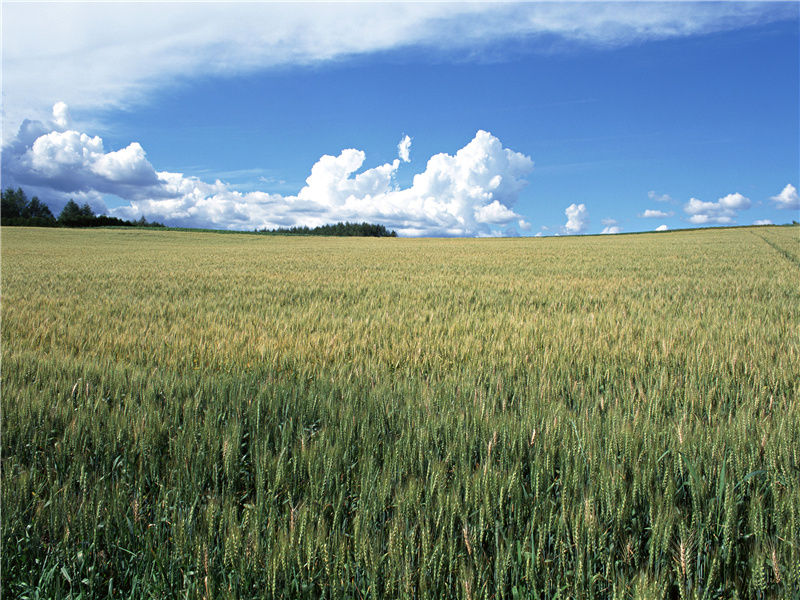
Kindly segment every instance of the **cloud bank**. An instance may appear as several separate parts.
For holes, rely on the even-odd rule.
[[[418,46],[466,60],[482,59],[482,49],[501,42],[526,43],[543,52],[558,52],[564,47],[605,48],[730,30],[796,17],[793,3],[709,3],[678,2],[610,3],[337,3],[309,6],[284,3],[18,3],[3,4],[3,121],[6,132],[13,133],[26,115],[44,119],[55,98],[79,109],[122,108],[147,100],[154,91],[199,77],[240,75],[277,67],[305,65]]]
[[[243,193],[218,180],[212,183],[178,173],[155,170],[141,145],[135,142],[120,150],[106,151],[101,138],[62,127],[70,123],[66,106],[59,103],[54,110],[50,130],[41,122],[25,121],[16,138],[2,150],[2,171],[6,185],[27,187],[47,200],[65,201],[68,196],[89,200],[95,210],[104,210],[103,195],[114,195],[129,204],[108,210],[109,214],[128,219],[146,218],[180,226],[245,230],[303,225],[314,226],[337,221],[367,221],[381,223],[403,235],[460,236],[499,235],[517,224],[524,229],[530,225],[512,209],[534,163],[529,157],[505,147],[490,133],[479,129],[472,140],[454,154],[441,153],[430,157],[424,170],[414,176],[412,186],[399,189],[394,180],[401,161],[409,158],[410,138],[406,135],[398,146],[399,158],[389,163],[362,170],[367,156],[360,149],[344,149],[337,155],[324,155],[314,164],[303,188],[294,196],[259,191]]]

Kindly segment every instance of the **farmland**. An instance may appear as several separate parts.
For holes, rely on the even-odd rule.
[[[796,598],[800,593],[800,251],[797,227],[761,227],[617,236],[487,240],[340,239],[125,230],[2,229],[2,587],[3,597],[226,598]]]

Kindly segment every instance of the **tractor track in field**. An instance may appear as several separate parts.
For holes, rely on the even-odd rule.
[[[800,268],[800,259],[796,255],[775,243],[766,237],[754,232],[750,232],[755,236],[761,239],[789,261],[793,263],[795,267]]]

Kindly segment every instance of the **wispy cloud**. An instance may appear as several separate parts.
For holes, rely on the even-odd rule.
[[[648,199],[658,202],[670,203],[673,202],[672,198],[667,194],[660,194],[653,190],[648,192]]]
[[[211,182],[173,172],[159,171],[148,161],[144,148],[136,141],[119,150],[107,150],[101,138],[58,126],[68,121],[66,107],[59,107],[49,125],[28,120],[13,142],[4,147],[1,161],[5,184],[32,187],[45,200],[64,201],[78,193],[92,200],[93,208],[102,209],[104,193],[125,199],[129,205],[111,209],[109,213],[126,218],[146,217],[174,225],[236,229],[270,228],[297,225],[313,226],[340,220],[364,220],[382,223],[406,235],[507,235],[516,232],[515,224],[525,230],[531,225],[512,209],[534,162],[527,156],[504,147],[498,138],[483,130],[453,155],[442,153],[430,157],[424,170],[414,176],[412,186],[400,189],[394,182],[400,159],[362,171],[366,156],[360,149],[344,149],[337,155],[323,155],[313,166],[305,184],[295,196],[258,191],[244,193],[219,180]],[[407,135],[398,147],[401,158],[411,145]]]
[[[639,215],[642,218],[662,218],[672,216],[673,213],[669,212],[662,211],[657,209],[647,209]]]
[[[420,45],[463,59],[465,54],[480,57],[481,49],[502,40],[540,44],[541,50],[552,51],[560,46],[616,47],[633,43],[709,33],[794,17],[793,3],[590,3],[460,3],[335,3],[309,6],[278,3],[20,3],[6,3],[3,8],[3,118],[6,131],[14,132],[25,115],[43,119],[55,99],[62,99],[75,108],[122,107],[147,100],[154,90],[201,77],[243,74],[275,67],[303,65]]]

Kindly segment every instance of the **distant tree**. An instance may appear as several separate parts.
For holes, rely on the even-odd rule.
[[[72,199],[68,201],[57,220],[53,215],[49,207],[35,196],[29,201],[24,191],[20,188],[15,189],[9,188],[1,192],[0,215],[0,223],[5,226],[12,225],[54,227],[54,226],[71,227],[165,227],[159,222],[149,222],[143,217],[133,222],[105,215],[96,215],[89,204],[85,202],[81,207]]]
[[[4,225],[51,226],[55,226],[55,218],[47,205],[42,202],[35,195],[29,202],[22,188],[15,190],[9,188],[2,192],[2,199],[0,205],[0,222]]]
[[[2,192],[2,198],[0,202],[0,214],[4,222],[7,220],[21,218],[27,205],[27,198],[24,192],[20,187],[15,190],[8,188]]]
[[[381,237],[397,237],[396,231],[389,231],[384,225],[364,223],[339,222],[339,223],[320,226],[311,229],[306,226],[294,227],[282,229],[268,230],[262,230],[261,233],[292,235],[344,236]]]
[[[23,216],[34,219],[41,218],[39,219],[55,220],[55,218],[48,206],[40,201],[35,195],[29,203],[26,210],[24,211]]]
[[[85,204],[83,209],[74,200],[70,199],[64,207],[58,218],[59,223],[63,226],[72,227],[81,226],[86,222],[87,218],[85,211],[89,204]],[[89,213],[91,213],[91,209],[89,208]]]

